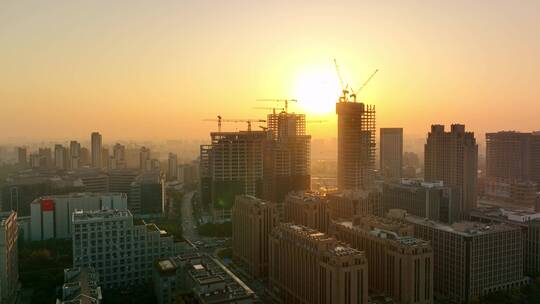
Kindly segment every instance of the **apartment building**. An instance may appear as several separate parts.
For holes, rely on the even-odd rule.
[[[328,232],[328,228],[330,223],[330,209],[328,199],[324,196],[315,192],[293,192],[286,196],[283,206],[283,222],[290,222],[309,227],[325,233]]]
[[[18,236],[17,213],[13,211],[0,213],[0,302],[3,303],[10,304],[15,303],[17,297],[17,293],[19,285],[18,256]]]
[[[382,215],[382,192],[374,188],[369,190],[349,190],[330,193],[326,194],[329,204],[331,219],[335,220],[339,219],[344,220],[351,220],[358,215]]]

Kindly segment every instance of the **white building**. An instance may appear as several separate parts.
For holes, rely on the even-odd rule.
[[[49,196],[38,198],[31,203],[30,230],[30,240],[35,241],[50,239],[67,239],[71,238],[71,214],[76,210],[124,209],[127,209],[127,195],[123,193],[72,193],[72,194]]]
[[[155,260],[175,255],[181,248],[181,243],[175,243],[174,237],[165,231],[160,229],[154,224],[147,224],[143,221],[134,223],[132,214],[127,210],[76,211],[72,215],[73,267],[93,267],[98,271],[103,288],[114,288],[137,285],[147,282],[152,278],[152,267]]]
[[[0,213],[0,303],[7,304],[15,303],[18,286],[19,273],[18,272],[18,236],[17,213],[13,211]]]

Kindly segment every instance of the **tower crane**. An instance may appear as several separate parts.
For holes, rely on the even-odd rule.
[[[284,103],[284,111],[287,112],[288,112],[288,108],[289,102],[298,102],[298,100],[296,99],[257,99],[257,101],[265,101],[280,102]]]
[[[221,131],[222,122],[242,123],[247,123],[248,132],[249,131],[251,131],[251,125],[253,122],[256,123],[262,123],[266,122],[266,120],[260,119],[224,119],[219,115],[218,114],[217,119],[204,119],[204,121],[209,121],[218,122],[218,132],[222,132]]]
[[[340,72],[339,66],[336,59],[334,57],[334,62],[336,70],[340,83],[342,90],[342,96],[340,96],[339,100],[340,102],[344,102],[348,101],[348,97],[349,93],[348,88],[348,84],[346,85],[344,84],[343,79]]]
[[[268,110],[272,110],[272,113],[275,114],[276,114],[276,110],[286,111],[285,110],[285,108],[281,107],[253,107],[253,109],[259,109]]]
[[[352,95],[351,93],[350,97],[354,100],[352,101],[356,101],[357,94],[366,86],[377,73],[380,70],[376,69],[368,78],[359,88],[356,92],[351,88]]]

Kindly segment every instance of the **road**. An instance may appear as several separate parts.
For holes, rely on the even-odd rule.
[[[192,198],[194,194],[194,191],[191,191],[184,194],[181,205],[182,225],[184,238],[186,238],[192,241],[199,239],[198,232],[196,226],[197,224],[195,218],[193,217]]]

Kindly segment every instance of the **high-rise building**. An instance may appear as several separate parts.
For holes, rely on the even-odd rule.
[[[178,169],[178,159],[177,155],[173,153],[169,153],[168,160],[168,167],[167,176],[168,180],[176,180],[178,176],[177,177]]]
[[[90,151],[87,149],[89,148],[81,147],[80,150],[80,166],[91,166],[91,158]]]
[[[26,168],[28,165],[27,155],[27,151],[26,147],[17,147],[17,164],[22,168]]]
[[[468,303],[482,296],[496,291],[514,289],[524,284],[526,280],[523,274],[523,260],[522,233],[519,227],[506,224],[498,224],[490,225],[477,222],[459,222],[449,225],[419,217],[408,215],[403,218],[414,225],[416,237],[430,242],[434,255],[434,289],[435,295],[457,303]]]
[[[305,191],[310,190],[310,182],[311,178],[310,173],[310,146],[311,136],[305,134],[305,114],[288,113],[283,111],[279,113],[272,113],[267,115],[267,125],[272,137],[272,142],[265,154],[264,171],[265,178],[263,196],[266,199],[274,202],[281,203],[287,194],[292,191]]]
[[[376,228],[372,228],[374,221],[381,221],[380,227],[387,225],[387,219],[372,216],[356,218],[363,224],[357,225],[350,221],[333,222],[331,229],[332,233],[337,239],[346,243],[354,248],[365,252],[369,267],[369,277],[368,282],[369,290],[389,296],[397,303],[423,303],[428,304],[433,303],[433,272],[434,266],[433,251],[428,242],[409,236],[403,236],[393,231]]]
[[[67,159],[67,151],[65,147],[64,147],[60,144],[56,144],[54,150],[54,156],[55,168],[63,170],[68,168],[67,167],[68,162]]]
[[[106,209],[127,209],[127,195],[123,193],[71,193],[69,194],[45,196],[37,198],[31,203],[30,220],[30,240],[35,241],[40,241],[50,239],[71,239],[71,214],[77,210],[86,210],[88,211]]]
[[[363,189],[371,186],[374,177],[375,161],[375,135],[376,131],[375,122],[375,107],[354,101],[340,100],[336,105],[336,111],[338,118],[338,190],[354,190]]]
[[[276,204],[269,202],[247,195],[238,195],[232,210],[232,244],[233,260],[239,264],[245,265],[249,273],[254,277],[266,277],[268,273],[269,234],[278,222],[278,216]]]
[[[116,162],[115,167],[117,169],[123,169],[127,168],[127,163],[125,150],[125,146],[120,144],[121,143],[116,143],[113,148],[113,153],[114,161]]]
[[[330,209],[328,200],[326,197],[314,192],[291,192],[285,199],[283,206],[283,222],[290,222],[309,227],[322,232],[327,233],[330,222]]]
[[[105,148],[102,148],[101,163],[101,168],[106,170],[110,169],[109,164],[109,157],[110,159],[109,149]]]
[[[78,169],[81,165],[81,146],[79,142],[75,141],[71,141],[69,150],[70,154],[69,160],[70,162],[70,168],[74,169]]]
[[[139,154],[139,167],[142,172],[150,171],[151,169],[151,153],[150,149],[145,147],[141,147]]]
[[[97,132],[93,132],[91,135],[91,164],[93,168],[101,168],[102,166],[102,136],[101,134]]]
[[[402,209],[413,215],[447,223],[451,223],[458,219],[457,208],[459,201],[459,196],[454,196],[451,188],[443,186],[443,182],[424,182],[420,180],[408,179],[401,179],[403,180],[392,182],[387,182],[383,184],[382,198],[383,214],[392,209]]]
[[[164,213],[164,209],[166,198],[163,181],[159,172],[152,172],[144,173],[136,177],[130,186],[130,190],[128,194],[128,208],[133,214],[142,215],[159,215]]]
[[[112,169],[114,170],[109,170],[108,174],[109,180],[109,191],[115,193],[122,193],[129,194],[131,190],[131,185],[139,174],[138,169]]]
[[[40,148],[38,149],[39,161],[39,168],[53,168],[54,166],[53,156],[51,148]]]
[[[385,180],[397,180],[402,177],[403,157],[403,128],[380,128],[380,173]]]
[[[150,281],[152,277],[152,269],[156,259],[172,256],[177,253],[177,245],[173,236],[160,229],[154,224],[148,224],[143,221],[135,223],[132,214],[127,210],[101,210],[97,211],[75,211],[72,216],[73,267],[93,267],[98,272],[102,286],[107,289],[139,285]]]
[[[0,302],[3,303],[10,304],[15,303],[19,283],[18,260],[18,234],[17,213],[13,211],[0,212]]]
[[[363,253],[346,245],[327,235],[311,228],[290,223],[280,223],[272,232],[270,238],[270,254],[269,281],[270,291],[274,294],[284,303],[312,303],[316,304],[331,303],[341,303],[346,304],[359,303],[368,304],[368,268],[367,261]]]
[[[460,218],[466,217],[467,212],[476,207],[477,197],[478,146],[473,132],[465,132],[465,125],[453,124],[450,131],[446,133],[443,125],[432,125],[431,130],[428,135],[424,150],[424,172],[426,181],[443,181],[444,185],[453,188],[455,191],[454,195],[460,196],[460,203],[457,209]]]
[[[270,139],[270,131],[241,131],[237,132],[211,132],[211,145],[201,145],[201,160],[200,165],[202,202],[211,208],[214,221],[222,221],[230,219],[232,206],[236,195],[245,194],[261,197],[263,190],[263,168],[264,154]]]

